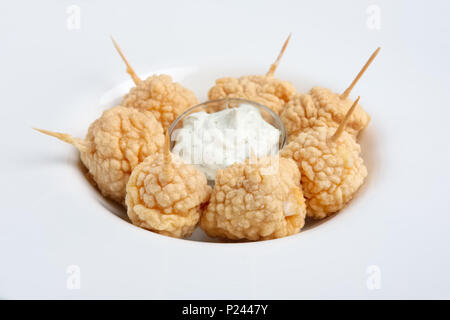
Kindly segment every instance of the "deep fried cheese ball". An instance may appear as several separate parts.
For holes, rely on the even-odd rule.
[[[321,126],[337,128],[344,118],[346,113],[352,105],[353,101],[347,98],[343,99],[337,94],[326,88],[317,87],[313,87],[308,94],[296,94],[287,104],[280,116],[281,119],[285,125],[288,135],[289,140],[293,140],[300,132],[306,129]],[[349,119],[345,129],[351,134],[356,136],[361,131],[365,129],[370,121],[370,117],[359,104],[356,108]]]
[[[290,82],[281,80],[269,75],[255,75],[236,78],[227,77],[216,80],[216,84],[209,91],[208,95],[210,100],[222,99],[227,97],[236,98],[241,98],[254,101],[266,106],[276,113],[279,114],[283,109],[286,104],[296,92],[294,87]]]
[[[211,187],[207,185],[207,181],[205,175],[193,166],[184,163],[178,158],[174,156],[172,161],[166,161],[164,155],[161,153],[150,156],[133,170],[126,188],[127,192],[126,201],[128,215],[133,224],[138,226],[161,234],[179,238],[189,236],[194,230],[200,218],[201,213],[211,194]]]
[[[295,163],[290,159],[264,157],[250,163],[248,159],[243,163],[236,163],[224,169],[218,170],[212,195],[209,204],[200,221],[200,227],[210,236],[238,240],[244,239],[253,240],[263,240],[283,237],[298,233],[305,223],[306,208],[300,184],[300,173]],[[270,165],[274,164],[273,160],[278,161],[278,170],[271,172]]]
[[[314,87],[310,90],[310,94],[316,103],[318,110],[318,120],[323,121],[330,127],[337,127],[343,120],[347,112],[354,102],[348,98],[342,98],[342,96],[326,88],[318,87]],[[366,111],[357,103],[355,110],[352,113],[346,124],[345,130],[354,135],[356,135],[367,127],[370,121],[370,117]]]
[[[336,133],[336,128],[322,127],[308,128],[302,132],[281,151],[281,156],[293,159],[297,164],[301,173],[301,182],[307,205],[307,216],[316,219],[321,219],[343,208],[347,202],[351,200],[353,196],[362,184],[367,174],[367,170],[360,155],[361,148],[352,135],[345,131],[335,140],[331,138]]]
[[[124,202],[127,182],[132,170],[148,156],[162,150],[164,145],[164,138],[163,129],[152,113],[139,111],[135,109],[118,106],[103,112],[100,118],[94,121],[90,126],[85,139],[77,139],[65,134],[55,133],[44,130],[39,131],[56,137],[64,141],[72,144],[79,149],[81,160],[87,169],[103,195],[120,203]]]
[[[124,97],[121,104],[127,107],[131,107],[152,112],[156,119],[161,123],[165,131],[177,117],[188,108],[199,103],[198,99],[192,91],[184,87],[180,84],[172,81],[171,77],[167,75],[153,75],[144,80],[139,81]]]
[[[313,87],[307,95],[295,95],[288,103],[280,116],[286,127],[288,135],[291,140],[300,132],[305,129],[320,126],[337,127],[343,120],[347,111],[354,102],[347,98],[354,87],[373,61],[381,49],[377,48],[372,54],[350,85],[342,94],[337,94],[328,89],[319,87]],[[370,116],[366,113],[362,107],[358,105],[349,119],[345,129],[356,137],[359,133],[365,129],[370,121]]]

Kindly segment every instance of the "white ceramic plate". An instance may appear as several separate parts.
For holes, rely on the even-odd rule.
[[[380,12],[380,29],[368,28],[366,23],[375,9],[362,1],[274,3],[249,2],[213,3],[209,1],[143,4],[85,3],[80,5],[80,29],[73,29],[73,20],[67,21],[74,10],[56,2],[45,8],[30,1],[26,11],[14,4],[3,5],[1,39],[5,49],[0,52],[2,64],[2,93],[1,168],[2,221],[0,225],[0,298],[389,298],[450,297],[449,259],[449,237],[450,206],[446,196],[450,186],[448,139],[450,135],[449,118],[449,23],[445,17],[449,2],[436,2],[432,8],[422,2],[395,3],[381,2],[374,8]],[[370,175],[355,200],[339,214],[294,236],[265,242],[237,244],[194,241],[207,240],[199,231],[189,241],[169,238],[132,226],[87,182],[79,167],[77,152],[67,145],[32,131],[31,127],[36,126],[83,136],[89,124],[106,108],[115,104],[131,85],[123,65],[107,36],[114,35],[139,74],[166,73],[193,90],[202,101],[216,78],[265,72],[276,55],[283,40],[291,30],[293,37],[276,75],[293,82],[299,92],[304,92],[314,85],[323,85],[340,92],[346,87],[375,48],[381,44],[383,50],[350,96],[361,95],[361,103],[372,116],[372,122],[360,141]]]

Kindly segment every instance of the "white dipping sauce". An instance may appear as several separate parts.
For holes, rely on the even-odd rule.
[[[197,112],[186,117],[183,122],[183,128],[175,130],[171,136],[175,143],[172,153],[177,154],[184,162],[196,165],[206,176],[208,180],[214,180],[218,169],[227,167],[236,162],[242,162],[253,154],[257,157],[277,154],[280,134],[279,130],[264,120],[258,108],[248,104],[240,104],[240,107],[225,109],[215,113]]]

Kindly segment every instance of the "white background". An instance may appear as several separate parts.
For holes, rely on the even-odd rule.
[[[0,227],[0,298],[7,298],[322,298],[450,298],[450,207],[449,203],[450,155],[449,149],[450,125],[449,61],[450,53],[450,2],[445,1],[136,1],[2,1],[0,5],[0,76],[2,120],[0,126],[0,192],[2,201]],[[278,77],[292,80],[299,91],[305,91],[312,85],[323,85],[338,91],[344,90],[376,46],[382,46],[380,54],[351,96],[361,95],[361,102],[373,117],[362,147],[371,174],[358,199],[336,217],[299,235],[280,240],[246,244],[213,244],[167,238],[134,227],[105,210],[76,168],[77,154],[71,147],[31,131],[33,126],[69,132],[82,137],[90,122],[100,115],[106,92],[128,80],[123,64],[113,49],[109,36],[114,35],[137,71],[143,73],[174,68],[174,78],[193,88],[202,100],[216,77],[266,71],[290,31],[293,37],[277,73]],[[68,265],[78,265],[81,271],[81,289],[69,290],[66,285]],[[81,8],[80,30],[68,30],[66,8],[74,4]],[[371,4],[380,7],[381,30],[367,28],[367,9]],[[380,270],[380,289],[369,290],[367,268],[375,264]]]

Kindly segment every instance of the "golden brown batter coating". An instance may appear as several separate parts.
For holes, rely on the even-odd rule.
[[[317,87],[313,87],[308,94],[296,94],[287,104],[280,116],[281,119],[285,125],[288,135],[290,141],[303,130],[320,126],[324,126],[337,128],[344,118],[346,113],[354,102],[348,98],[343,99],[337,94],[326,88]],[[360,132],[365,129],[370,121],[370,117],[359,104],[357,105],[348,122],[345,130],[351,134],[356,136]]]
[[[216,84],[209,91],[208,95],[210,100],[222,99],[227,97],[234,98],[240,98],[255,101],[269,108],[277,114],[280,114],[285,105],[296,92],[294,86],[289,82],[278,79],[273,76],[286,48],[291,36],[290,34],[285,41],[281,50],[275,62],[271,65],[269,70],[266,75],[253,75],[236,78],[227,77],[216,80]]]
[[[290,82],[280,80],[271,76],[245,76],[238,78],[223,78],[216,80],[216,85],[209,90],[209,100],[222,99],[227,97],[236,98],[241,98],[254,101],[268,107],[273,111],[278,114],[282,111],[285,105],[295,93],[295,88]]]
[[[130,89],[129,93],[125,95],[122,101],[122,105],[152,112],[156,119],[161,122],[164,130],[167,130],[171,123],[183,112],[188,108],[199,103],[194,93],[180,84],[172,81],[171,77],[167,75],[153,75],[144,80],[140,81],[136,86]]]
[[[337,127],[343,120],[347,112],[354,102],[348,98],[343,98],[339,95],[326,88],[314,87],[310,90],[310,94],[315,101],[318,107],[318,117],[319,121],[323,121],[328,127]],[[370,121],[370,117],[366,111],[358,104],[348,120],[346,125],[345,130],[354,135],[356,135],[361,131],[365,129]]]
[[[244,239],[253,240],[262,240],[278,238],[298,233],[305,223],[306,208],[300,184],[300,173],[295,163],[291,159],[265,157],[258,159],[255,164],[248,161],[244,163],[236,163],[229,167],[218,171],[213,192],[208,206],[201,219],[200,226],[209,236],[240,240]],[[274,172],[270,172],[270,166],[279,160],[279,167]]]
[[[297,164],[302,176],[301,181],[306,201],[308,216],[317,219],[321,219],[343,208],[347,202],[351,200],[353,196],[362,184],[367,174],[367,170],[360,155],[361,149],[359,144],[355,141],[354,137],[344,130],[346,122],[357,105],[358,99],[353,105],[338,128],[320,127],[309,128],[302,132],[281,151],[281,156],[293,159]]]
[[[281,112],[280,117],[285,126],[289,141],[293,140],[299,133],[307,128],[311,128],[317,126],[326,126],[325,121],[320,121],[316,104],[311,95],[307,94],[295,94],[286,105],[283,111]]]
[[[341,94],[337,94],[326,88],[317,87],[313,87],[308,94],[297,94],[289,101],[280,116],[286,127],[289,139],[292,140],[303,130],[320,126],[334,127],[338,127],[344,118],[347,111],[353,103],[349,98],[350,93],[356,84],[373,61],[381,49],[377,48],[373,53],[347,89]],[[345,129],[346,131],[355,136],[365,129],[370,121],[370,116],[362,107],[358,105],[349,119]]]

